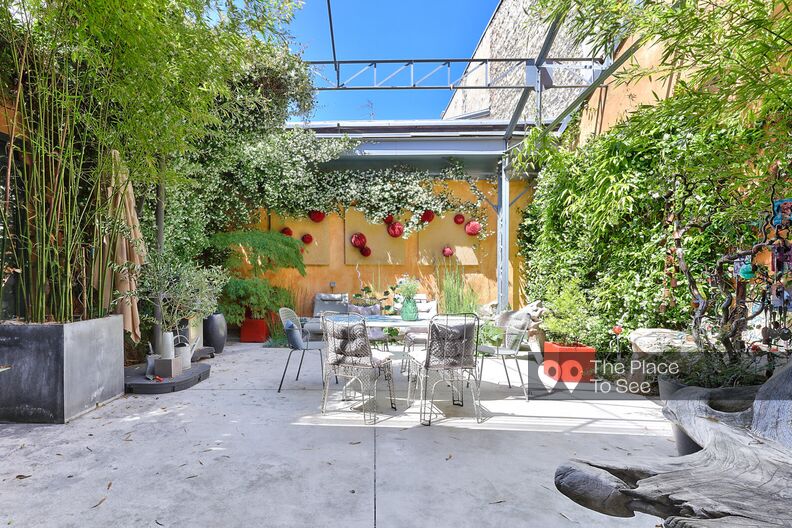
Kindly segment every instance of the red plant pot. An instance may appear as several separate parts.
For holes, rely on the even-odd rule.
[[[588,346],[578,344],[574,345],[563,345],[551,342],[546,342],[544,346],[545,374],[551,377],[552,373],[548,371],[547,363],[555,362],[561,369],[559,382],[591,382],[595,374],[596,349]]]
[[[240,328],[240,342],[252,342],[259,343],[267,341],[271,335],[268,326],[267,321],[263,319],[257,319],[245,318]]]

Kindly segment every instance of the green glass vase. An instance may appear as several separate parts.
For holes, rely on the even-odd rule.
[[[406,298],[403,302],[401,310],[401,318],[406,321],[414,321],[418,319],[418,311],[416,303],[414,298]]]

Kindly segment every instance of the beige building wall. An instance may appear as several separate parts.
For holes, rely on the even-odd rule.
[[[646,77],[631,83],[620,83],[616,81],[620,72],[637,65],[643,68],[651,68],[659,66],[662,61],[662,47],[657,45],[648,45],[642,47],[593,94],[582,111],[580,127],[580,141],[584,142],[591,137],[606,132],[617,123],[621,121],[640,106],[655,104],[657,100],[670,97],[673,93],[678,77],[674,76],[664,79]],[[633,45],[633,38],[627,38],[617,50],[616,57]]]
[[[538,15],[534,14],[535,0],[502,0],[496,9],[474,53],[472,58],[534,58],[540,51],[549,25]],[[455,90],[444,114],[443,119],[454,119],[471,113],[489,110],[489,114],[481,118],[506,120],[511,118],[522,91],[521,89],[495,89],[491,90]],[[553,117],[579,94],[579,89],[549,89],[543,95],[543,118]],[[585,57],[591,54],[587,47],[574,45],[567,30],[562,26],[550,51],[549,58],[574,57]],[[520,67],[509,70],[515,63],[491,63],[490,79],[494,79],[508,71],[499,83],[505,84],[523,85],[526,68]],[[531,93],[522,116],[523,121],[536,119],[536,93]],[[471,74],[470,81],[481,78],[483,67]],[[469,68],[476,68],[475,63]]]

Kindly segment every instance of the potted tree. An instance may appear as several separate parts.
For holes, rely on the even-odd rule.
[[[591,381],[595,371],[596,349],[583,343],[599,325],[598,319],[590,313],[587,307],[587,301],[578,280],[568,282],[554,298],[548,302],[548,311],[543,322],[548,338],[544,345],[544,369],[546,374],[563,382]],[[558,368],[558,372],[552,372],[552,368]]]
[[[304,276],[305,272],[301,250],[303,246],[301,242],[279,232],[269,232],[254,230],[240,230],[226,233],[219,233],[212,237],[212,245],[222,260],[226,269],[232,276],[224,288],[220,301],[220,309],[229,324],[240,325],[240,341],[245,342],[264,342],[268,340],[277,321],[273,315],[282,306],[293,306],[293,298],[289,290],[271,283],[266,274],[280,268],[294,268]]]
[[[153,316],[145,316],[155,323],[159,322],[161,335],[153,337],[162,343],[159,352],[162,359],[172,359],[176,354],[176,349],[189,347],[173,346],[180,325],[184,320],[201,319],[214,312],[217,307],[219,296],[228,279],[223,270],[218,267],[202,268],[189,261],[181,260],[172,255],[153,253],[137,273],[138,279],[138,290],[128,292],[119,299],[135,296],[154,305],[159,304],[161,311],[160,319],[156,320]],[[182,354],[182,367],[189,368],[191,358]]]

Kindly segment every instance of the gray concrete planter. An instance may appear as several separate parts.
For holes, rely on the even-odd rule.
[[[11,369],[0,373],[0,421],[39,423],[64,423],[124,393],[124,366],[123,321],[119,314],[109,317],[63,324],[0,324],[0,365],[9,365]]]

